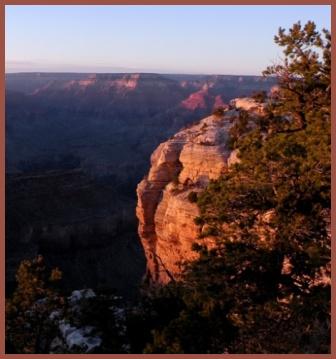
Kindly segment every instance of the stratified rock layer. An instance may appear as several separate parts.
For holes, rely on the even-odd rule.
[[[151,157],[151,167],[148,174],[137,187],[138,203],[136,211],[139,222],[139,234],[147,257],[147,275],[154,282],[166,282],[173,278],[177,278],[180,272],[180,265],[183,261],[195,259],[196,254],[192,249],[192,245],[197,239],[200,230],[193,220],[199,214],[197,205],[189,200],[188,196],[190,192],[198,192],[204,189],[211,179],[216,179],[227,170],[231,153],[227,146],[228,133],[236,114],[235,110],[227,111],[221,116],[213,115],[202,120],[196,125],[182,130],[167,141],[159,145]]]
[[[192,250],[192,245],[198,241],[200,230],[206,232],[205,226],[201,229],[195,224],[194,220],[199,214],[194,194],[190,196],[191,192],[200,192],[206,187],[210,180],[218,178],[232,166],[240,161],[238,151],[228,149],[228,141],[229,131],[238,118],[239,110],[246,110],[250,116],[258,117],[265,115],[265,104],[257,102],[250,98],[236,98],[230,102],[230,107],[225,109],[222,115],[213,115],[202,120],[197,124],[182,130],[167,141],[160,144],[151,156],[151,167],[149,173],[139,184],[137,188],[138,202],[136,212],[139,222],[138,232],[144,248],[147,261],[147,276],[152,282],[165,283],[172,279],[178,279],[181,272],[181,263],[196,259],[197,253]],[[265,212],[259,212],[257,224],[249,229],[259,238],[259,245],[269,249],[274,245],[273,241],[276,230],[270,224],[275,211],[272,209]],[[330,263],[325,267],[321,267],[310,280],[310,286],[321,285],[330,285]],[[283,261],[283,273],[290,274],[294,266],[286,256]],[[207,236],[201,240],[210,248],[214,243],[214,238]],[[327,210],[325,215],[328,234],[330,239],[330,214]]]

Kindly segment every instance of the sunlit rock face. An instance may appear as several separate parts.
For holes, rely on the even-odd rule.
[[[182,130],[167,141],[160,144],[151,157],[151,167],[149,173],[140,183],[137,188],[138,202],[136,211],[139,222],[138,230],[145,252],[147,260],[147,275],[152,281],[164,283],[177,278],[181,271],[181,263],[186,260],[195,259],[197,254],[192,249],[192,245],[197,240],[199,233],[199,228],[193,221],[199,214],[197,205],[188,199],[189,192],[198,192],[204,189],[211,179],[216,179],[228,170],[228,160],[232,161],[232,156],[227,144],[229,130],[237,114],[236,110],[225,111],[221,116],[213,115],[202,120],[198,124]]]
[[[265,103],[261,103],[252,98],[248,97],[244,97],[246,98],[237,98],[230,101],[230,105],[238,109],[248,111],[252,113],[259,114],[263,114],[265,109]]]

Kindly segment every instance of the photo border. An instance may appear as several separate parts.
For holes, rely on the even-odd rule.
[[[335,33],[336,4],[332,4],[332,1],[320,0],[296,0],[292,1],[288,0],[257,0],[259,1],[247,0],[232,1],[226,0],[169,0],[138,0],[100,0],[96,1],[90,0],[31,0],[4,0],[0,5],[0,18],[1,22],[0,37],[0,42],[2,53],[0,62],[2,70],[1,72],[0,105],[1,112],[0,117],[1,154],[0,159],[0,168],[1,172],[0,183],[0,195],[2,200],[0,209],[1,253],[2,254],[0,270],[1,274],[0,285],[0,297],[1,301],[0,318],[1,322],[0,331],[0,358],[26,358],[27,356],[33,358],[85,358],[89,359],[98,358],[149,358],[203,358],[250,359],[269,358],[278,359],[287,357],[299,359],[312,358],[310,359],[329,358],[336,357],[336,341],[335,306],[336,290],[332,285],[331,293],[331,323],[331,354],[5,354],[5,6],[8,5],[202,5],[206,6],[217,5],[310,5],[331,5],[331,34]],[[333,185],[335,181],[335,165],[336,153],[335,134],[336,126],[335,121],[331,121],[332,145],[331,157],[332,161],[331,182]],[[335,225],[336,207],[335,209],[336,198],[335,187],[332,185],[331,206],[331,237],[335,237]],[[332,255],[331,268],[333,274],[335,271],[335,245],[331,244],[331,251]],[[332,94],[335,94],[335,80],[336,74],[332,67],[331,75],[332,81]],[[335,100],[331,95],[331,120],[335,112]],[[336,43],[332,36],[332,49]]]

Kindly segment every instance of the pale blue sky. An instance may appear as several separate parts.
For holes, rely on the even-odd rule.
[[[108,72],[139,72],[229,74],[259,74],[269,64],[279,59],[281,51],[274,43],[273,38],[279,26],[288,28],[299,19],[303,24],[308,20],[314,20],[320,30],[324,27],[330,29],[331,23],[330,6],[313,5],[293,6],[257,5],[247,6],[210,6],[206,5],[198,6],[100,6],[96,5],[88,6],[38,6],[6,5],[6,72],[35,71]]]

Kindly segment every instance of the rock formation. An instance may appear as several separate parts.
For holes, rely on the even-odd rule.
[[[198,238],[199,228],[194,222],[194,218],[198,216],[198,208],[196,204],[189,200],[191,192],[198,192],[205,188],[211,179],[216,179],[227,170],[229,165],[238,160],[235,152],[231,152],[227,145],[228,133],[237,114],[236,109],[224,111],[223,115],[213,115],[202,120],[197,124],[182,130],[165,142],[160,144],[151,157],[151,167],[148,174],[137,187],[138,202],[136,211],[139,222],[138,232],[145,250],[147,261],[147,274],[152,281],[166,282],[178,276],[181,262],[195,258],[196,253],[192,249],[192,245]]]
[[[263,103],[259,103],[255,100],[252,98],[246,97],[248,98],[237,98],[230,101],[230,105],[236,108],[255,113],[256,114],[261,114],[263,113],[265,108],[265,104]]]
[[[151,167],[149,173],[139,184],[137,188],[138,201],[136,211],[139,222],[138,231],[145,253],[147,261],[147,278],[154,282],[165,283],[172,279],[178,279],[183,261],[188,261],[196,259],[197,253],[192,250],[192,245],[198,241],[200,232],[206,230],[205,226],[201,228],[195,224],[194,220],[199,214],[198,207],[193,198],[195,193],[202,191],[212,179],[217,179],[235,163],[239,162],[239,156],[236,150],[231,151],[227,145],[229,132],[238,117],[238,111],[242,109],[255,116],[263,116],[265,105],[257,102],[251,98],[236,98],[230,102],[230,109],[226,106],[222,113],[218,111],[196,124],[182,130],[165,142],[160,144],[151,156]],[[268,225],[274,213],[273,209],[260,214],[259,222],[254,229],[260,240],[266,247],[272,245],[270,239],[275,230]],[[330,268],[321,268],[321,271],[311,283],[328,283],[330,279]],[[214,242],[210,235],[202,239],[209,247]],[[285,259],[283,265],[284,271],[289,271],[292,264]],[[331,216],[326,212],[326,220]],[[330,224],[327,230],[330,236]]]

